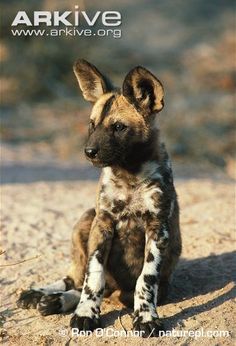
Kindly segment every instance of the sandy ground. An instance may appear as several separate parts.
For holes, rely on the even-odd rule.
[[[69,168],[51,167],[47,176],[47,168],[38,163],[33,167],[21,163],[17,167],[8,163],[3,168],[4,176],[2,188],[2,218],[1,222],[3,243],[1,289],[2,297],[0,314],[2,329],[1,334],[3,343],[7,345],[71,345],[82,342],[86,345],[157,345],[233,345],[235,334],[234,329],[235,295],[233,277],[236,273],[235,249],[234,182],[224,177],[211,174],[193,178],[182,178],[177,176],[176,183],[181,209],[181,224],[183,240],[183,251],[181,260],[176,270],[168,303],[158,308],[159,316],[164,319],[166,330],[185,331],[229,331],[229,337],[195,338],[188,335],[181,337],[165,337],[144,339],[133,337],[124,337],[108,336],[104,337],[88,336],[71,339],[68,327],[71,314],[43,317],[35,310],[21,310],[16,307],[16,301],[20,291],[33,285],[49,283],[65,275],[69,262],[70,235],[72,226],[84,210],[94,204],[96,183],[96,174],[89,167],[73,171],[72,175],[66,173]],[[109,332],[127,330],[131,330],[131,321],[130,312],[117,303],[106,300],[102,306],[102,322]],[[41,170],[37,176],[37,164]],[[52,177],[58,177],[58,181],[53,181]],[[76,172],[80,180],[75,180]],[[122,326],[119,319],[121,315]]]

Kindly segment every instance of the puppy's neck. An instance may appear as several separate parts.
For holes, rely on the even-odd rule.
[[[153,128],[150,132],[149,137],[146,142],[141,142],[133,143],[131,147],[127,149],[124,153],[123,158],[120,163],[111,167],[115,173],[121,172],[125,172],[125,174],[129,174],[133,176],[137,176],[141,173],[143,165],[148,162],[153,161],[157,162],[161,159],[159,137],[159,129]]]
[[[105,175],[111,179],[120,180],[128,183],[126,184],[135,186],[145,181],[147,181],[159,179],[160,175],[159,171],[161,166],[164,159],[164,155],[163,155],[165,151],[163,145],[159,143],[159,138],[156,131],[154,136],[150,138],[148,142],[137,147],[135,151],[126,156],[126,160],[122,164],[104,168]]]

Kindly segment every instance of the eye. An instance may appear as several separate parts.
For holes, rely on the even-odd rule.
[[[128,127],[120,122],[118,122],[114,124],[113,127],[114,131],[116,132],[120,132],[127,128]]]
[[[95,129],[95,125],[93,120],[91,120],[89,124],[89,133],[92,133]]]

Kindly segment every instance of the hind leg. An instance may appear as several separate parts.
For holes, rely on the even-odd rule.
[[[34,288],[22,292],[17,303],[18,307],[27,309],[32,308],[37,308],[42,315],[46,315],[66,312],[76,307],[80,299],[81,289],[83,283],[87,261],[87,245],[89,234],[93,220],[95,216],[95,209],[90,209],[84,213],[74,228],[72,235],[72,264],[68,274],[68,276],[49,285],[39,288]]]
[[[75,309],[78,304],[80,300],[87,262],[87,247],[89,235],[92,223],[95,216],[95,209],[90,209],[84,213],[80,219],[74,227],[72,235],[72,263],[70,269],[67,276],[73,280],[73,287],[70,287],[70,289],[63,292],[52,293],[45,295],[41,298],[39,302],[38,307],[39,312],[43,315],[47,315],[61,313],[69,311]]]
[[[73,281],[70,277],[66,277],[46,286],[37,288],[34,288],[21,292],[20,296],[17,302],[17,306],[20,308],[27,309],[32,308],[36,308],[42,297],[60,292],[64,292],[71,289],[74,285]]]
[[[43,296],[40,300],[37,307],[38,311],[44,316],[63,313],[70,311],[73,311],[79,302],[81,296],[82,288],[78,288],[80,289],[74,289],[62,292],[48,294]]]

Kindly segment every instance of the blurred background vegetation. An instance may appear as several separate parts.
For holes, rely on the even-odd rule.
[[[169,151],[174,159],[182,163],[209,164],[229,172],[235,153],[235,97],[236,75],[235,69],[236,53],[235,10],[234,1],[177,0],[173,1],[141,0],[82,1],[46,0],[1,1],[1,38],[0,42],[1,70],[0,82],[1,90],[1,133],[2,143],[9,157],[15,149],[17,159],[23,156],[33,160],[36,156],[53,157],[59,160],[83,160],[82,150],[87,131],[87,125],[90,106],[82,100],[72,69],[73,62],[79,57],[87,59],[112,78],[116,85],[120,85],[126,73],[136,65],[143,65],[151,70],[163,82],[165,89],[165,108],[159,115],[159,122]],[[25,10],[31,17],[34,10],[74,10],[74,4],[91,13],[97,10],[116,10],[122,12],[122,38],[86,37],[13,37],[11,33],[11,24],[18,10]]]

